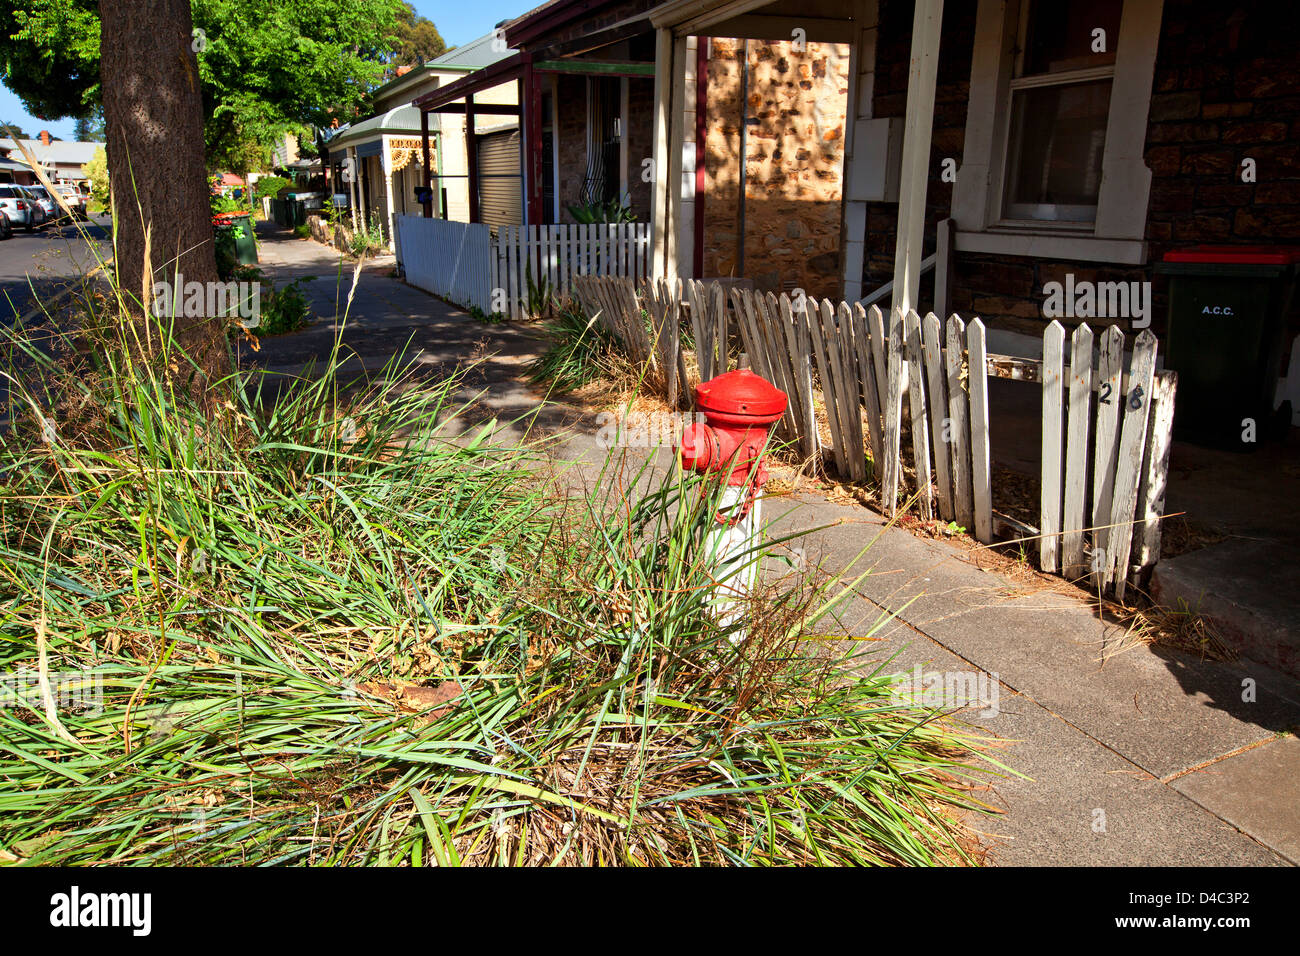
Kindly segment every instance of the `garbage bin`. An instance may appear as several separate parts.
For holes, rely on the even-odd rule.
[[[214,218],[213,222],[216,233],[216,243],[219,250],[223,248],[233,251],[235,261],[242,265],[251,265],[259,262],[251,214],[227,214]]]
[[[1169,276],[1168,326],[1164,341],[1165,367],[1179,373],[1174,424],[1175,437],[1196,443],[1246,451],[1254,449],[1282,417],[1275,413],[1274,399],[1281,366],[1286,317],[1294,290],[1300,247],[1260,246],[1200,246],[1168,252],[1155,271]],[[1256,443],[1242,441],[1246,418],[1255,422]]]

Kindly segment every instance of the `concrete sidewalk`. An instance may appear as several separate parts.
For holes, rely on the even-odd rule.
[[[515,439],[538,428],[557,429],[573,424],[573,410],[544,400],[544,394],[524,381],[524,366],[539,353],[541,342],[534,329],[510,323],[489,324],[478,322],[462,310],[394,278],[395,261],[392,255],[365,262],[358,275],[357,262],[313,240],[296,238],[291,231],[268,222],[257,222],[260,267],[278,287],[291,280],[306,280],[299,286],[309,302],[312,316],[308,327],[295,333],[261,338],[258,352],[242,347],[239,360],[242,367],[262,369],[272,377],[301,375],[330,354],[337,338],[347,359],[341,366],[343,373],[379,373],[397,354],[403,354],[427,377],[438,378],[457,373],[463,378],[455,398],[474,405],[461,416],[464,426],[495,418]]]
[[[1141,645],[1120,649],[1122,630],[1100,619],[1082,593],[1039,589],[977,566],[978,553],[891,527],[865,506],[834,504],[816,494],[798,493],[766,500],[772,534],[823,527],[800,542],[808,558],[833,574],[843,571],[869,542],[872,547],[845,580],[872,569],[824,632],[856,640],[844,645],[870,657],[861,666],[896,672],[940,673],[996,682],[996,705],[964,709],[962,718],[996,738],[997,758],[1029,779],[1007,776],[981,797],[1004,812],[975,822],[986,831],[990,863],[1006,865],[1285,865],[1300,861],[1300,683],[1249,661],[1227,666]],[[392,267],[381,262],[364,268],[342,337],[357,351],[356,368],[378,369],[409,339],[433,372],[449,372],[479,360],[471,387],[483,390],[483,414],[561,438],[554,455],[597,465],[604,460],[593,412],[550,402],[519,375],[541,344],[526,327],[480,324],[464,312],[385,275]],[[304,274],[322,276],[309,284],[318,322],[301,333],[264,340],[255,361],[272,372],[295,373],[330,350],[353,270],[332,249],[269,230],[262,234],[263,268],[278,280]]]

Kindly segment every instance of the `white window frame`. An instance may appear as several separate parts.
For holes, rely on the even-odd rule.
[[[1015,56],[1021,29],[1021,10],[1029,0],[979,0],[975,33],[964,154],[953,191],[952,216],[956,224],[955,249],[1018,256],[1134,264],[1146,262],[1145,229],[1151,174],[1144,161],[1146,131],[1163,0],[1124,0],[1114,66],[1068,74],[1075,81],[1093,71],[1113,78],[1097,210],[1094,223],[1009,220],[1002,218]]]

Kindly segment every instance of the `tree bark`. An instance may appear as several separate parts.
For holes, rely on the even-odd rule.
[[[154,281],[216,282],[217,275],[205,161],[203,118],[198,66],[193,44],[190,0],[100,0],[102,101],[106,127],[106,147],[114,207],[116,268],[121,296],[137,319],[143,320]],[[206,384],[227,371],[226,318],[189,316],[175,319],[176,340],[203,372],[196,384]]]

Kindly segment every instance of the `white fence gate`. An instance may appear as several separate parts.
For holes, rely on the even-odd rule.
[[[397,216],[396,221],[398,246],[407,281],[420,288],[464,306],[477,307],[488,313],[492,312],[493,263],[493,242],[488,225],[414,216]]]

